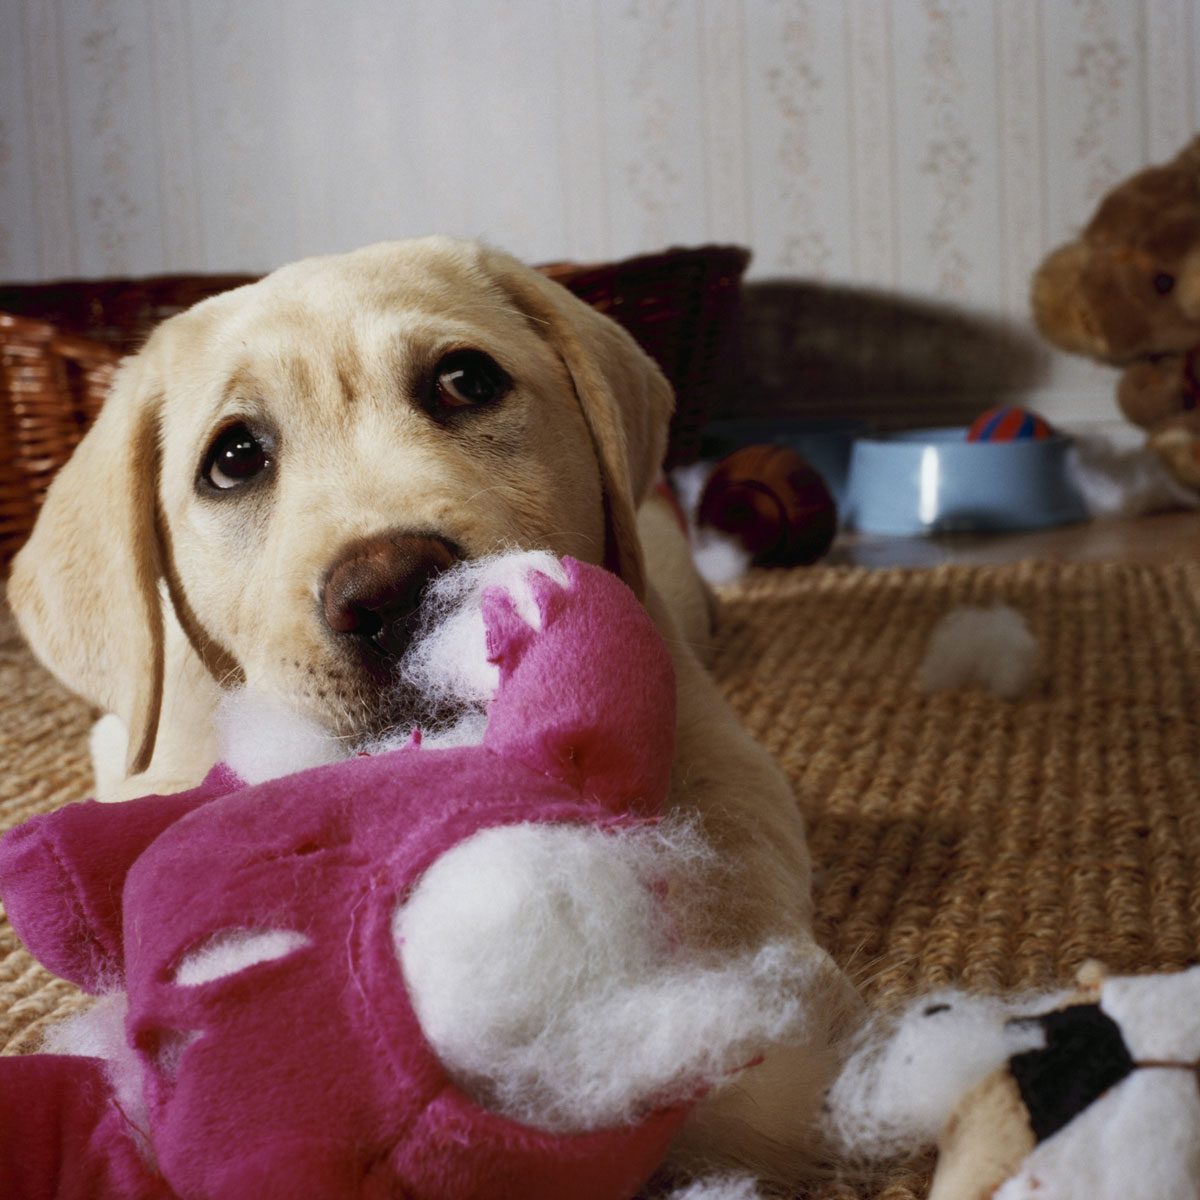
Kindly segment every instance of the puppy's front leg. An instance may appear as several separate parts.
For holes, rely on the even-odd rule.
[[[783,940],[812,966],[812,981],[806,999],[808,1022],[800,1039],[770,1048],[763,1062],[751,1067],[701,1105],[675,1147],[682,1160],[736,1163],[778,1182],[792,1183],[809,1172],[819,1151],[814,1126],[821,1097],[839,1062],[838,1044],[855,1022],[860,1003],[850,983],[812,937],[811,865],[802,820],[788,782],[770,755],[749,736],[677,629],[664,603],[652,593],[646,604],[670,648],[676,669],[679,709],[671,804],[697,813],[708,840],[718,852],[712,882],[715,900],[698,918],[705,926],[688,934],[702,936],[723,951],[745,950],[769,940]]]

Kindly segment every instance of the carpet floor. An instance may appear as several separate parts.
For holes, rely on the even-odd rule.
[[[827,568],[755,575],[725,592],[715,672],[732,705],[785,767],[807,820],[817,869],[818,935],[878,1007],[945,984],[987,991],[1064,984],[1086,959],[1100,959],[1117,973],[1175,969],[1200,960],[1200,564],[1021,564],[999,567],[945,567],[928,571]],[[86,735],[91,713],[33,664],[9,623],[0,623],[0,830],[87,793]],[[1039,643],[1043,675],[1035,689],[1015,703],[971,690],[925,695],[914,684],[930,628],[953,605],[1008,602],[1024,614]],[[34,1049],[44,1026],[80,1006],[78,993],[31,962],[0,913],[0,1054]],[[922,1171],[904,1168],[870,1185],[829,1185],[820,1195],[905,1200],[923,1193]]]

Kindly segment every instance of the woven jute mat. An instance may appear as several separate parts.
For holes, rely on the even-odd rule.
[[[944,984],[988,991],[1065,984],[1085,960],[1098,957],[1119,973],[1176,969],[1200,959],[1200,565],[1026,564],[1004,567],[952,567],[923,571],[822,568],[755,575],[726,593],[715,671],[733,706],[785,767],[808,821],[818,876],[818,934],[877,1007]],[[89,782],[84,745],[90,713],[35,667],[6,624],[0,627],[0,829],[86,794]],[[1043,678],[1031,693],[1015,703],[972,691],[923,695],[914,680],[933,623],[955,605],[1007,602],[1023,613],[1039,643]],[[0,1052],[33,1049],[43,1026],[82,1003],[72,989],[32,963],[0,916]],[[890,1200],[922,1195],[922,1175],[910,1170],[884,1176],[866,1192]],[[847,1184],[821,1192],[843,1198],[866,1193]]]

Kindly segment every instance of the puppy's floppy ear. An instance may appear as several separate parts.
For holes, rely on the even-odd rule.
[[[154,748],[163,684],[163,618],[157,589],[161,568],[157,527],[158,425],[161,391],[149,349],[121,366],[95,424],[54,479],[31,536],[14,561],[8,589],[9,600],[22,631],[37,655],[63,683],[90,701],[122,717],[129,731],[128,772],[144,771]]]
[[[606,517],[606,562],[641,599],[645,591],[644,563],[636,525],[636,510],[651,489],[665,454],[668,422],[674,406],[672,389],[660,370],[624,329],[570,293],[566,288],[504,254],[485,249],[483,261],[491,276],[559,354],[571,377],[600,465]]]

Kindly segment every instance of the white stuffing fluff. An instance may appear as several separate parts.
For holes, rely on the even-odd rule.
[[[1015,1053],[1043,1046],[1045,1033],[1035,1024],[1005,1024],[1013,1015],[1041,1012],[1057,1003],[1059,995],[1041,995],[1021,1001],[943,991],[925,995],[897,1014],[886,1014],[869,1023],[826,1098],[826,1124],[833,1138],[850,1153],[867,1158],[885,1158],[910,1154],[933,1142],[961,1096]]]
[[[931,633],[918,678],[923,691],[935,691],[977,686],[1005,699],[1015,699],[1028,690],[1038,676],[1038,644],[1022,616],[1010,606],[998,605],[991,608],[958,607],[952,610],[939,621]]]
[[[736,538],[710,526],[700,526],[692,530],[692,556],[698,572],[709,585],[720,586],[737,582],[747,571],[751,564],[751,555]]]
[[[309,943],[309,939],[299,932],[286,930],[248,930],[234,929],[220,932],[184,957],[175,971],[174,982],[182,986],[195,986],[238,973],[256,964],[281,958]]]
[[[704,488],[715,466],[715,461],[701,460],[694,463],[679,467],[670,473],[670,483],[680,504],[690,524],[694,522],[694,516],[697,511]]]
[[[530,587],[533,573],[543,574],[563,587],[569,582],[561,562],[547,551],[516,551],[464,562],[437,576],[423,594],[420,627],[398,666],[398,686],[408,699],[416,698],[426,714],[450,709],[458,714],[447,723],[434,717],[417,721],[422,726],[423,745],[433,748],[481,744],[486,726],[486,708],[499,686],[499,669],[487,660],[486,631],[482,611],[483,592],[497,586],[510,593],[517,613],[535,630],[541,627],[540,613]],[[401,728],[366,746],[374,754],[407,742],[412,730]]]
[[[429,700],[462,702],[485,705],[493,698],[499,682],[498,668],[487,661],[486,633],[482,612],[483,592],[490,587],[501,587],[512,596],[517,613],[535,630],[541,627],[540,614],[530,588],[530,575],[536,571],[565,586],[568,580],[560,560],[545,550],[505,554],[464,562],[437,576],[423,594],[420,630],[401,662],[401,679]]]
[[[426,748],[449,748],[482,744],[487,724],[487,713],[474,710],[467,710],[453,723],[446,725],[434,725],[422,734],[422,746]]]
[[[1200,507],[1200,495],[1183,486],[1172,477],[1159,455],[1142,442],[1135,445],[1122,445],[1107,436],[1076,436],[1067,458],[1067,473],[1082,497],[1089,515],[1094,517],[1137,516],[1170,509]]]
[[[736,538],[710,526],[699,526],[696,519],[703,490],[715,465],[712,461],[702,461],[676,469],[671,475],[671,482],[686,519],[693,560],[700,576],[711,586],[720,586],[737,582],[749,569],[752,556]]]
[[[88,1009],[49,1027],[43,1038],[41,1049],[44,1053],[97,1058],[105,1061],[107,1073],[119,1106],[133,1127],[142,1132],[148,1130],[148,1114],[142,1085],[141,1064],[126,1038],[125,1023],[128,1006],[127,996],[122,990],[101,995]],[[149,1154],[149,1142],[142,1142],[143,1152]]]
[[[347,756],[351,749],[316,723],[293,711],[275,699],[247,688],[230,691],[221,699],[216,718],[221,757],[243,780],[252,785],[338,760]]]
[[[753,1178],[746,1174],[712,1176],[699,1179],[682,1188],[670,1193],[668,1200],[759,1200],[762,1196]]]
[[[613,833],[590,828],[530,824],[484,830],[454,848],[433,865],[394,918],[393,932],[417,1015],[433,1048],[462,1086],[498,1112],[527,1124],[558,1131],[597,1129],[631,1120],[652,1104],[693,1095],[699,1083],[720,1085],[759,1054],[765,1044],[800,1033],[808,963],[777,944],[736,959],[717,959],[681,944],[673,917],[696,899],[713,854],[689,824],[666,822]]]
[[[92,1057],[112,1060],[125,1050],[125,1036],[124,1023],[128,1006],[126,993],[117,990],[101,996],[87,1009],[47,1028],[44,1035],[41,1048],[43,1052],[62,1055]]]

